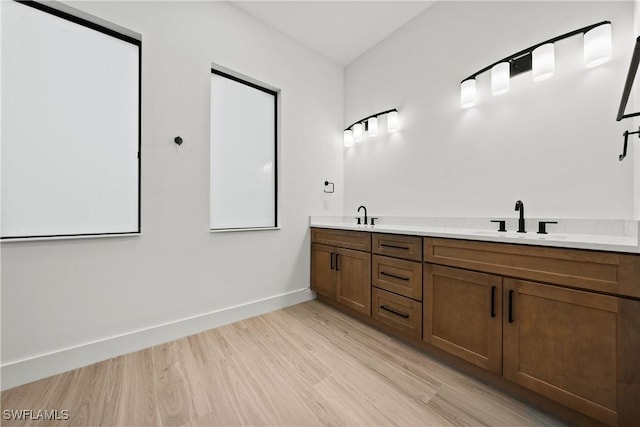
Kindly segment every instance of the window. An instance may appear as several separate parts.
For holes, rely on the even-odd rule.
[[[216,69],[212,69],[211,81],[210,200],[210,230],[228,230],[274,228],[278,226],[277,197],[277,102],[278,96],[276,91]]]
[[[2,6],[2,239],[134,234],[140,232],[140,76],[141,41],[85,19],[56,8],[72,9],[63,5],[54,8],[40,3],[7,1]]]

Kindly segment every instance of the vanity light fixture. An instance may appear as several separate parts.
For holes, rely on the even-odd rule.
[[[584,41],[584,58],[586,67],[593,67],[607,62],[611,56],[611,21],[603,21],[567,33],[550,39],[532,46],[493,63],[470,75],[461,81],[461,104],[463,108],[468,108],[477,104],[476,84],[476,77],[485,72],[491,70],[491,92],[495,96],[505,93],[509,90],[509,78],[531,70],[533,81],[541,81],[552,77],[555,70],[555,52],[554,43],[582,33]]]
[[[366,132],[368,137],[374,137],[378,135],[378,116],[387,115],[387,132],[391,133],[398,130],[398,114],[397,109],[391,109],[374,114],[357,121],[344,130],[344,147],[351,147],[354,142],[360,142],[363,138],[363,130]]]

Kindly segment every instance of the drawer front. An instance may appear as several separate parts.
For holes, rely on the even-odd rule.
[[[389,234],[382,234],[374,233],[372,245],[373,247],[372,252],[377,254],[417,261],[422,261],[422,238],[415,236],[409,236]]]
[[[422,333],[422,304],[409,298],[404,297],[376,288],[372,288],[372,312],[374,320],[392,328],[400,334],[417,339],[421,339]]]
[[[371,235],[367,232],[342,230],[315,228],[311,228],[311,242],[340,247],[368,252],[371,250]]]
[[[549,283],[636,297],[640,296],[640,256],[633,255],[563,248],[554,248],[502,243],[482,242],[424,237],[424,258],[425,262],[532,280]]]
[[[422,301],[422,264],[418,262],[409,261],[377,255],[373,255],[372,260],[372,285],[376,287],[420,301]]]

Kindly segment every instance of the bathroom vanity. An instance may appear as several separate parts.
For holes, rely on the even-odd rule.
[[[570,235],[563,238],[567,245],[582,245],[581,249],[545,245],[558,243],[552,236],[544,241],[497,237],[489,230],[483,235],[468,230],[457,236],[454,232],[406,226],[355,227],[339,222],[333,224],[311,219],[311,284],[319,299],[361,320],[424,349],[460,369],[576,423],[632,426],[640,419],[640,254],[614,251],[616,242],[591,243],[591,247],[606,246],[609,250],[587,249]],[[629,251],[633,242],[624,241],[621,245]]]

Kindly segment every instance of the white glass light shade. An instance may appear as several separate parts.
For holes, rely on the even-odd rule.
[[[611,30],[611,24],[604,24],[592,29],[584,34],[584,58],[586,67],[595,67],[608,61],[611,57],[612,53]]]
[[[351,129],[348,129],[344,131],[344,147],[350,147],[353,145],[354,141],[353,133]]]
[[[398,116],[398,112],[396,111],[392,111],[388,113],[387,118],[387,129],[388,133],[395,132],[399,129]]]
[[[368,120],[368,136],[373,137],[377,136],[378,124],[378,122],[377,117],[373,117]]]
[[[533,50],[532,55],[532,73],[534,81],[540,81],[545,80],[553,76],[555,69],[555,48],[553,43],[547,43]]]
[[[358,123],[353,126],[353,129],[354,141],[357,142],[361,141],[363,137],[363,127],[362,123]]]
[[[461,83],[461,104],[463,108],[469,108],[477,104],[476,83],[476,79],[467,79]]]
[[[493,96],[497,96],[505,93],[509,91],[510,85],[510,64],[507,62],[502,62],[492,67],[491,72],[491,82],[492,92]]]

